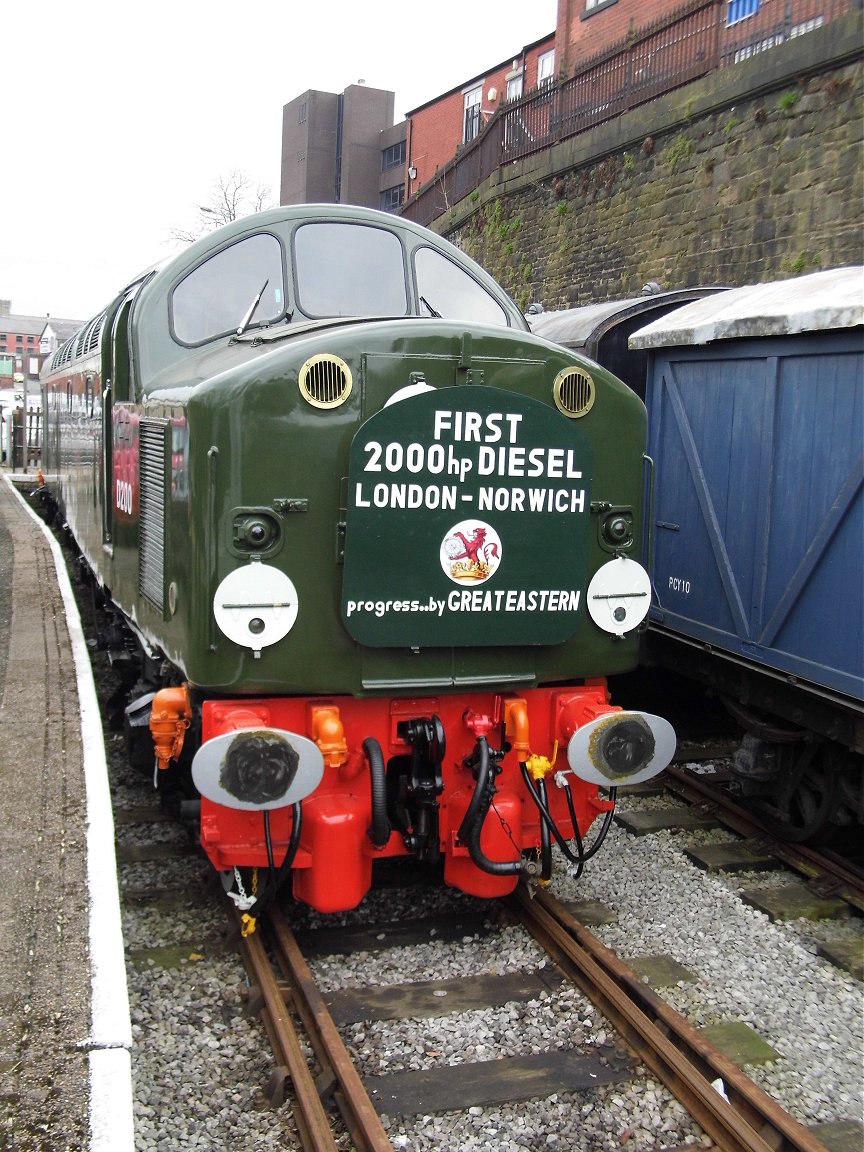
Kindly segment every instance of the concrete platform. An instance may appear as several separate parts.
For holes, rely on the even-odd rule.
[[[113,841],[113,826],[98,705],[80,622],[59,547],[16,490],[9,472],[0,473],[0,872],[4,896],[0,918],[0,1148],[131,1152],[134,1146],[130,1060],[131,1035]],[[18,476],[14,480],[35,488],[36,476]]]

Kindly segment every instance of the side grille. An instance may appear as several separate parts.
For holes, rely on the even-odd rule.
[[[142,420],[139,426],[139,593],[160,610],[164,610],[164,553],[165,531],[166,451],[166,423],[160,421]]]
[[[593,379],[584,371],[571,367],[559,373],[553,385],[553,396],[555,404],[563,414],[572,418],[583,417],[592,408],[595,397],[595,387]]]

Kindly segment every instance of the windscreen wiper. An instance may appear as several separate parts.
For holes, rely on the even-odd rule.
[[[241,337],[249,325],[263,295],[269,283],[269,277],[264,283],[252,303],[240,324],[236,330],[236,335]]]

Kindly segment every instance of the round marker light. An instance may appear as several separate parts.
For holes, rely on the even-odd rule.
[[[622,516],[615,516],[610,518],[604,523],[603,532],[608,543],[613,544],[622,544],[630,539],[631,532],[631,528],[630,524],[626,518]]]

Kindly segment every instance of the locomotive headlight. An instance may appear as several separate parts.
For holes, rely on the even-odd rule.
[[[235,512],[232,523],[232,545],[238,553],[259,553],[272,549],[279,539],[280,531],[277,519],[266,511],[240,511]]]
[[[632,517],[621,513],[617,513],[607,517],[603,524],[602,531],[604,539],[609,545],[621,547],[632,543]]]
[[[568,744],[567,756],[571,771],[582,780],[606,787],[635,783],[649,779],[666,768],[674,754],[677,742],[674,730],[666,719],[646,713],[621,711],[610,713],[584,725],[574,732]]]

